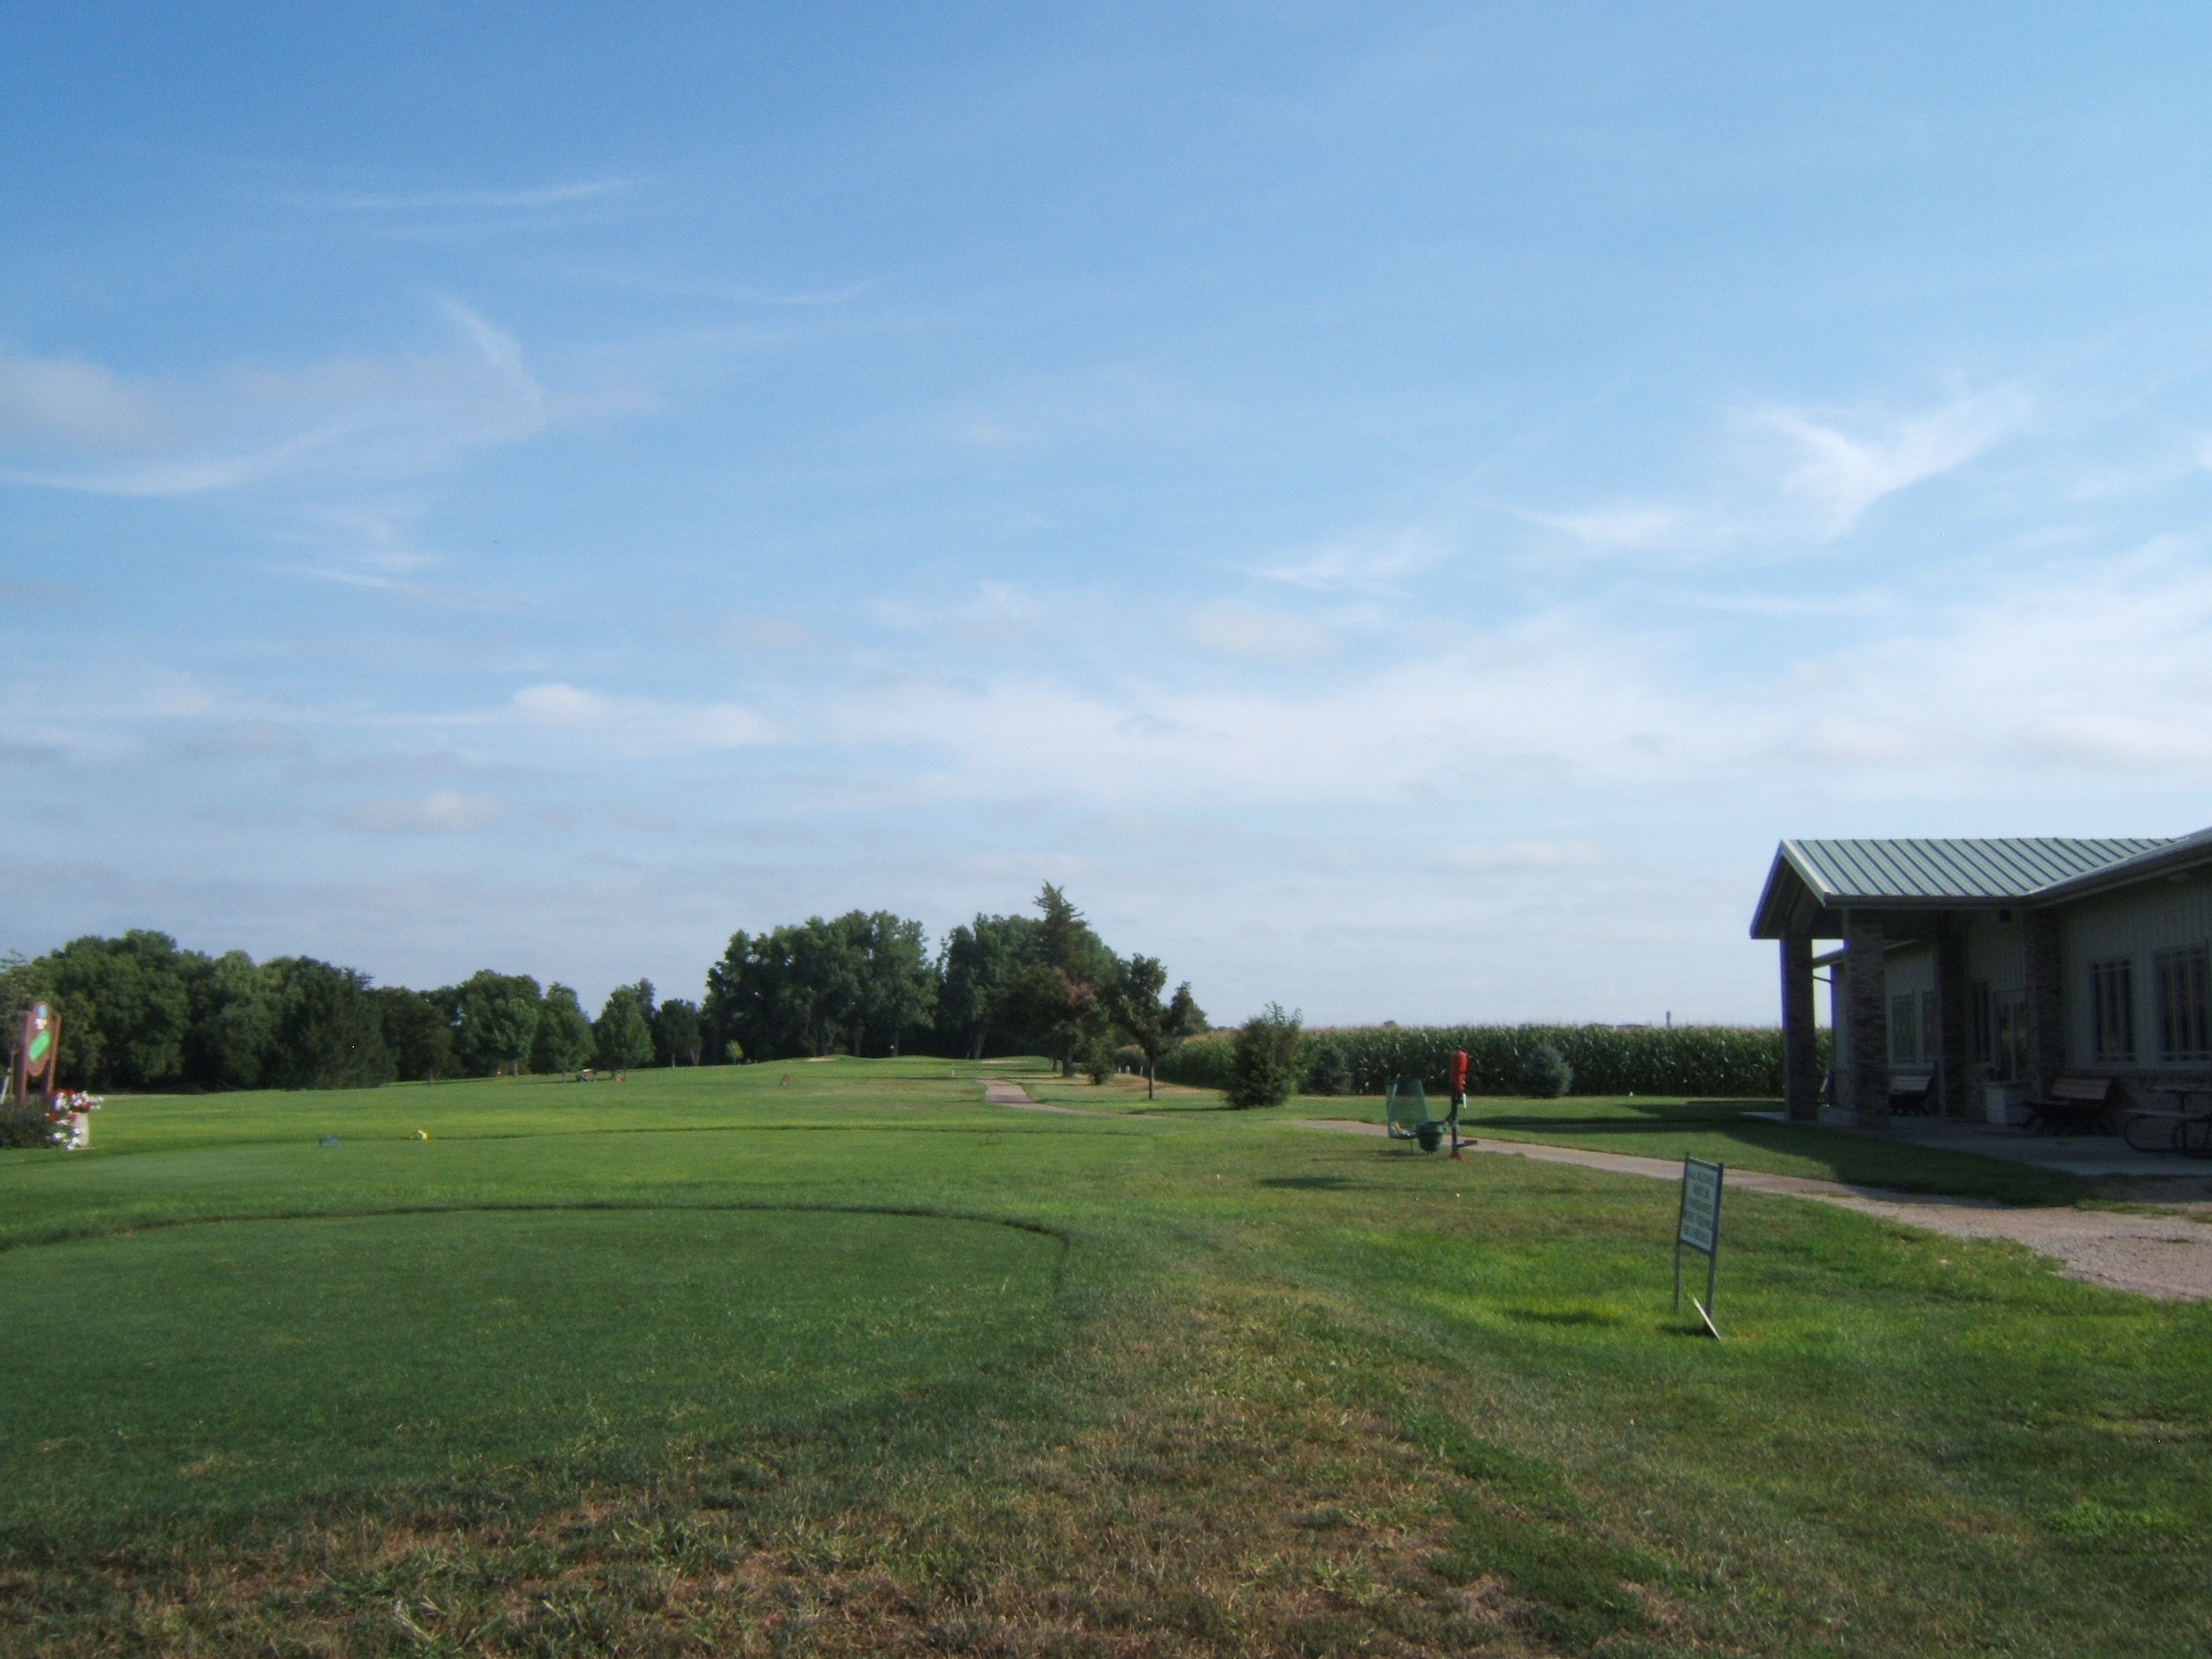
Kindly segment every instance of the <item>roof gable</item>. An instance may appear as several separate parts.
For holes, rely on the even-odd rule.
[[[2176,844],[2162,838],[2003,837],[2000,838],[1816,839],[1782,842],[1753,922],[1753,938],[1775,938],[1814,927],[1822,911],[1862,907],[1911,908],[1982,905],[2027,900],[2049,888],[2075,884]]]

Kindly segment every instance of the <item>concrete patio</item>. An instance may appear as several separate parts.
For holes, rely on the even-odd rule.
[[[2134,1151],[2119,1135],[2054,1135],[1967,1120],[1896,1116],[1886,1130],[1856,1128],[1850,1111],[1831,1109],[1821,1110],[1817,1121],[1820,1127],[1887,1141],[2004,1158],[2083,1176],[2212,1176],[2212,1163],[2172,1152],[2148,1153]],[[1790,1121],[1778,1111],[1750,1115],[1779,1122]]]

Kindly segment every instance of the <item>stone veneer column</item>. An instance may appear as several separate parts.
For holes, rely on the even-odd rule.
[[[1889,1088],[1890,1076],[1884,924],[1881,912],[1854,910],[1845,913],[1844,934],[1848,968],[1846,997],[1850,1030],[1849,1104],[1856,1127],[1883,1131],[1890,1127]]]
[[[2023,910],[2020,913],[2022,927],[2030,1051],[2031,1081],[2035,1097],[2047,1098],[2052,1085],[2066,1070],[2063,939],[2060,918],[2056,911]]]
[[[1791,1121],[1812,1121],[1818,1117],[1820,1079],[1818,1076],[1812,942],[1808,936],[1784,935],[1780,943],[1785,1113]]]
[[[1936,972],[1938,1027],[1937,1060],[1943,1113],[1951,1118],[1980,1116],[1979,1092],[1972,1055],[1968,1009],[1966,919],[1954,915],[1940,918],[1936,939]]]

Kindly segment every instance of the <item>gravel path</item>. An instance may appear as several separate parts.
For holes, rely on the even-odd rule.
[[[1095,1117],[1118,1117],[1123,1115],[1068,1108],[1039,1102],[1032,1098],[1023,1086],[1012,1082],[994,1079],[984,1080],[984,1097],[987,1103],[1012,1107],[1053,1114]]]
[[[2185,1217],[2060,1208],[2012,1207],[1985,1199],[1905,1194],[1880,1188],[1731,1169],[1727,1176],[1729,1187],[1806,1198],[1954,1236],[2013,1240],[2062,1263],[2064,1276],[2165,1299],[2212,1299],[2212,1227]],[[1682,1173],[1680,1162],[1536,1144],[1491,1140],[1462,1144],[1478,1152],[1566,1164],[1620,1174],[1678,1182]],[[1297,1127],[1382,1136],[1386,1131],[1379,1125],[1340,1121],[1304,1121]]]

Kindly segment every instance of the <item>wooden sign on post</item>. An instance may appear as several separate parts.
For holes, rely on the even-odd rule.
[[[17,1036],[9,1084],[9,1097],[18,1109],[27,1109],[34,1103],[44,1110],[54,1091],[59,1043],[60,1016],[42,1000],[26,1011]]]
[[[1679,1311],[1682,1286],[1682,1253],[1686,1248],[1705,1255],[1708,1261],[1708,1284],[1705,1300],[1692,1299],[1707,1328],[1717,1340],[1720,1337],[1712,1313],[1716,1281],[1724,1165],[1685,1157],[1674,1257],[1674,1306]]]

